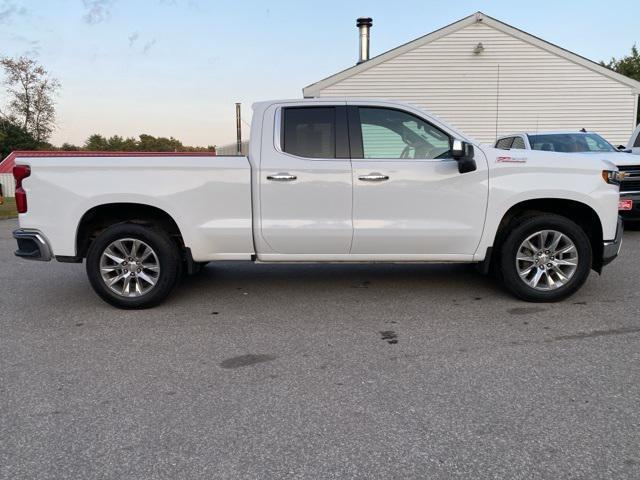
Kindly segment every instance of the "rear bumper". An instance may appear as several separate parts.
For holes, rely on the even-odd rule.
[[[39,230],[25,229],[18,229],[13,232],[13,236],[16,240],[19,248],[15,251],[15,255],[22,258],[41,261],[50,261],[52,258],[51,250],[45,236]]]
[[[615,238],[614,240],[604,242],[603,246],[602,265],[606,265],[610,263],[618,256],[622,242],[624,227],[623,220],[619,216]]]

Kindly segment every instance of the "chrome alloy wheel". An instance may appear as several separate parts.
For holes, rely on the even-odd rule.
[[[516,259],[516,266],[518,274],[524,283],[537,290],[548,291],[557,289],[568,283],[575,273],[578,265],[578,252],[573,242],[566,234],[553,230],[542,230],[531,235],[523,241],[518,249]]]
[[[118,295],[124,297],[139,297],[146,294],[155,287],[160,275],[160,265],[157,255],[151,247],[141,240],[130,238],[122,238],[111,243],[102,253],[100,259],[100,270],[102,278],[109,289]]]

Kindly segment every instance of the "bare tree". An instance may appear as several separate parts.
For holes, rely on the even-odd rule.
[[[21,57],[14,59],[5,57],[0,59],[0,63],[5,73],[4,83],[7,87],[9,98],[7,113],[0,112],[4,117],[16,122],[35,137],[38,142],[46,141],[55,127],[55,108],[54,97],[60,86],[60,82],[54,78],[50,78],[46,70],[34,60],[27,57]]]

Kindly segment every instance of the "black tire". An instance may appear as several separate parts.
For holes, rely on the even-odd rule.
[[[141,309],[148,308],[158,305],[171,293],[181,273],[182,267],[179,249],[164,231],[150,226],[131,223],[121,223],[112,226],[103,231],[91,244],[88,251],[86,262],[87,275],[94,290],[104,301],[116,307],[124,309]],[[160,268],[155,285],[148,292],[136,297],[127,297],[117,294],[108,287],[102,277],[100,264],[102,255],[106,248],[115,241],[123,238],[140,240],[150,246],[156,254]]]
[[[501,248],[499,269],[505,286],[508,290],[520,299],[531,302],[554,302],[562,300],[572,295],[584,284],[591,270],[592,258],[592,248],[589,238],[582,228],[568,218],[554,214],[541,213],[524,219],[512,225],[512,229],[507,235]],[[541,230],[554,230],[565,235],[573,242],[578,255],[578,264],[572,277],[563,285],[553,290],[539,290],[527,284],[519,275],[516,264],[518,250],[523,242],[530,236]]]

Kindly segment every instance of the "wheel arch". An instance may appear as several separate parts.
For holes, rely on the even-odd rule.
[[[592,252],[592,269],[600,274],[603,266],[602,258],[603,252],[603,230],[601,221],[596,211],[590,206],[580,201],[562,198],[546,198],[542,199],[531,199],[522,201],[510,207],[503,216],[498,226],[492,248],[492,258],[499,258],[501,246],[510,230],[521,220],[537,213],[551,213],[565,217],[576,223],[587,235],[591,244]]]
[[[75,241],[77,258],[81,259],[85,257],[91,243],[104,229],[115,224],[127,222],[142,224],[152,224],[165,230],[181,249],[185,249],[182,233],[177,223],[170,214],[160,208],[146,204],[131,202],[119,202],[117,203],[107,203],[95,206],[86,211],[81,218],[78,224]]]

